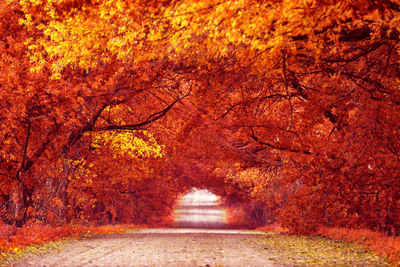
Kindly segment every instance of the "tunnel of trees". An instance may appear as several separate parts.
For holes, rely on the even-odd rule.
[[[400,232],[400,4],[398,0],[320,0],[199,0],[113,0],[0,0],[0,221],[18,226],[37,221],[54,224],[77,223],[156,223],[169,214],[177,196],[193,187],[205,188],[222,197],[228,205],[242,205],[260,224],[278,222],[296,233],[312,233],[322,226],[363,227],[396,235]]]

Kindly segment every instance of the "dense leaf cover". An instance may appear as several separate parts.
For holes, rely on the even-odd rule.
[[[317,231],[321,226],[365,227],[397,235],[400,230],[400,75],[399,60],[400,2],[396,0],[367,1],[293,0],[180,1],[106,0],[10,0],[0,2],[0,213],[5,223],[20,225],[37,220],[52,223],[79,222],[112,223],[153,223],[167,215],[176,197],[193,186],[207,188],[223,197],[227,203],[245,205],[251,217],[259,223],[278,221],[294,232],[308,233]]]

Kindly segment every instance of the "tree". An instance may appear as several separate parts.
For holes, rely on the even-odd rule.
[[[13,64],[1,65],[13,75],[2,74],[6,90],[2,90],[2,120],[9,119],[10,124],[2,128],[1,168],[7,171],[1,177],[6,186],[2,193],[3,209],[7,210],[6,221],[23,223],[26,217],[23,211],[11,212],[16,207],[30,207],[34,193],[49,166],[60,158],[70,160],[74,151],[85,151],[90,143],[84,136],[91,132],[107,132],[117,140],[116,131],[150,130],[160,144],[165,144],[167,162],[159,173],[177,176],[181,192],[193,184],[209,187],[225,196],[228,201],[250,202],[273,215],[295,232],[313,232],[321,225],[362,226],[394,233],[399,229],[399,125],[399,20],[400,4],[397,0],[371,1],[251,1],[135,1],[131,0],[99,1],[63,0],[59,1],[23,0],[1,5],[9,27],[15,28],[11,33],[2,28],[2,42],[9,46],[0,54]],[[98,159],[112,173],[105,154]],[[110,174],[105,173],[97,183],[110,182]],[[121,179],[127,181],[128,173],[121,170]],[[203,174],[197,179],[190,179],[197,171]],[[246,194],[235,194],[245,187]],[[172,190],[167,199],[177,194]]]

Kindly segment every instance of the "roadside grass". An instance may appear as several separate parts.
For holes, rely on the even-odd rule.
[[[69,240],[71,240],[66,238],[58,241],[51,241],[47,243],[41,244],[33,244],[22,249],[14,250],[11,252],[2,252],[0,258],[0,266],[9,266],[11,263],[28,255],[39,255],[47,253],[56,252],[62,250],[63,246],[63,243]]]
[[[261,241],[267,254],[271,254],[270,259],[279,265],[300,266],[400,266],[400,261],[396,260],[400,256],[399,237],[388,237],[382,234],[365,230],[355,230],[336,228],[321,229],[318,235],[311,236],[289,235],[286,230],[278,225],[259,228],[257,229],[266,232]],[[109,225],[93,227],[87,226],[77,226],[69,225],[57,227],[53,227],[46,225],[37,224],[19,228],[0,225],[0,266],[6,266],[11,262],[27,255],[48,253],[61,250],[65,241],[73,239],[79,239],[90,238],[106,234],[133,232],[138,228],[142,228],[146,226],[128,225]]]
[[[265,245],[264,249],[271,252],[270,259],[280,265],[297,266],[393,266],[393,264],[388,263],[385,258],[379,257],[367,250],[361,245],[349,242],[330,239],[318,236],[311,236],[291,235],[284,233],[267,232],[261,242]]]
[[[358,246],[373,255],[381,258],[382,262],[378,262],[378,266],[386,265],[393,266],[400,266],[400,237],[390,236],[377,232],[366,229],[353,229],[345,228],[321,227],[315,236],[308,236],[311,237],[318,237],[337,242],[342,242]],[[288,229],[282,227],[278,224],[271,224],[256,229],[266,232],[289,234]]]
[[[367,229],[353,229],[343,228],[323,227],[319,230],[318,234],[325,237],[334,239],[338,240],[342,240],[356,243],[361,245],[380,256],[385,258],[392,263],[393,266],[400,266],[400,236],[389,236],[379,232],[375,232]]]
[[[54,227],[47,225],[35,224],[34,224],[20,228],[6,225],[0,225],[0,266],[7,266],[9,262],[13,261],[29,254],[40,254],[54,251],[61,250],[64,242],[73,239],[78,239],[91,238],[99,235],[121,233],[132,232],[136,230],[134,229],[147,227],[130,224],[126,225],[83,226],[79,225],[69,225]]]

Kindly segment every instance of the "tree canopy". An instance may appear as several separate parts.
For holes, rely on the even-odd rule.
[[[400,4],[399,0],[319,1],[315,0],[157,1],[127,0],[11,0],[0,3],[0,185],[0,207],[3,221],[20,225],[32,220],[54,221],[131,222],[151,223],[166,215],[178,194],[193,186],[208,188],[225,198],[227,203],[246,205],[254,216],[280,222],[295,232],[313,232],[321,226],[361,226],[396,234],[400,229],[400,119],[399,60]]]

